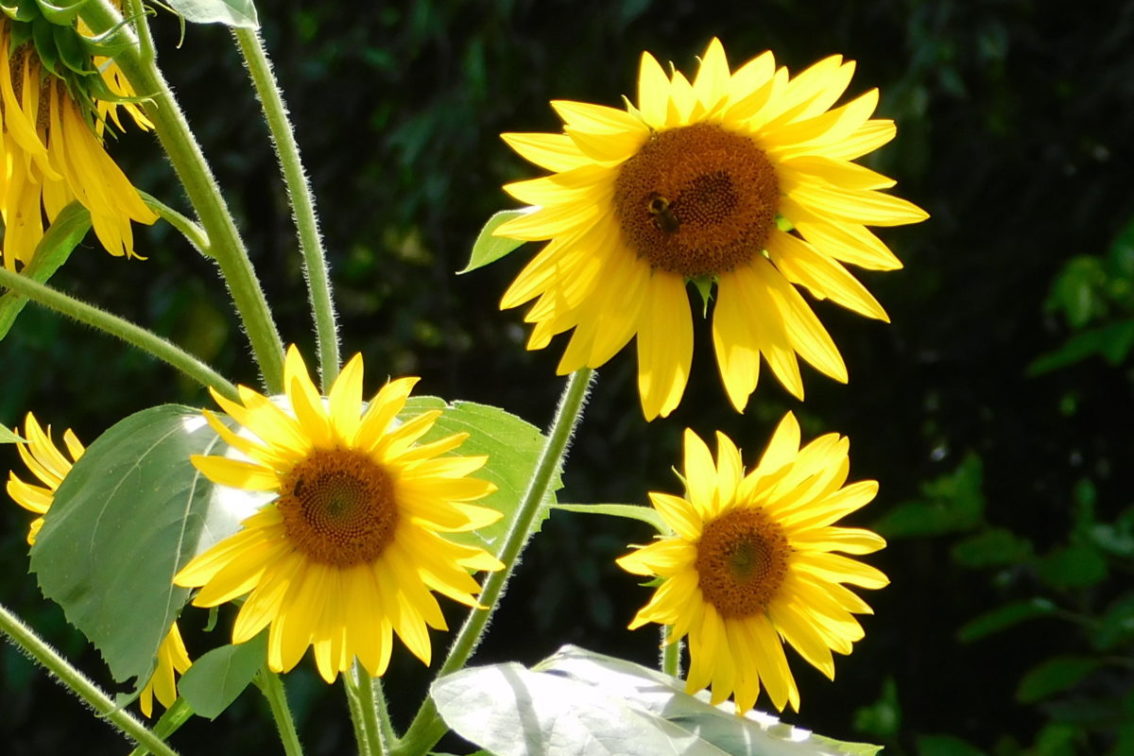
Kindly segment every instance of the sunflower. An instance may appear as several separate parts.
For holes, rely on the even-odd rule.
[[[503,565],[483,549],[454,543],[441,534],[471,531],[499,520],[500,512],[470,503],[495,491],[493,483],[467,476],[485,465],[486,456],[450,456],[469,435],[461,432],[426,444],[415,444],[435,423],[441,411],[427,411],[401,424],[397,419],[417,378],[402,378],[387,383],[366,406],[362,402],[363,364],[360,354],[347,363],[325,401],[320,397],[296,348],[288,348],[282,406],[243,386],[238,404],[213,393],[218,404],[256,439],[234,433],[211,412],[204,412],[210,424],[226,442],[251,460],[195,455],[192,463],[212,481],[229,487],[274,492],[279,496],[242,523],[242,529],[193,559],[173,579],[181,587],[203,587],[192,603],[209,608],[247,594],[233,627],[233,643],[247,642],[269,624],[268,664],[277,673],[291,670],[311,645],[320,674],[330,683],[356,659],[373,676],[382,676],[390,660],[393,631],[424,664],[430,663],[431,647],[427,627],[447,629],[433,590],[473,608],[480,588],[468,571],[501,569]]]
[[[512,183],[503,188],[535,210],[501,225],[494,234],[524,241],[549,241],[504,294],[500,307],[512,308],[537,298],[524,320],[534,324],[527,348],[543,349],[555,334],[574,329],[558,368],[560,374],[604,364],[636,335],[641,402],[646,419],[668,415],[678,404],[687,384],[693,349],[693,325],[687,286],[692,281],[705,295],[716,285],[711,333],[726,393],[740,412],[757,385],[761,355],[786,389],[802,399],[803,387],[796,354],[835,380],[847,381],[847,371],[835,344],[794,285],[869,317],[888,320],[884,309],[841,263],[877,270],[898,269],[902,264],[865,225],[889,226],[923,221],[928,215],[911,203],[879,191],[896,182],[852,161],[893,139],[893,121],[870,118],[879,99],[875,89],[831,110],[850,82],[855,64],[832,55],[792,78],[768,51],[731,73],[721,42],[712,40],[692,83],[676,70],[669,77],[650,53],[642,54],[636,107],[628,103],[625,110],[571,101],[551,102],[565,124],[564,134],[512,133],[501,135],[518,154],[554,175]]]
[[[86,450],[70,428],[63,433],[66,455],[52,441],[50,425],[45,430],[33,415],[28,413],[25,419],[23,434],[28,444],[18,444],[17,448],[26,466],[44,485],[27,484],[10,471],[7,491],[17,504],[41,516],[32,521],[27,537],[29,545],[35,545],[37,535],[43,526],[44,516],[52,505],[55,492],[74,464]],[[158,650],[156,666],[152,675],[140,694],[140,708],[147,717],[152,716],[152,702],[154,693],[161,704],[168,708],[176,700],[175,673],[183,673],[192,665],[175,621]]]
[[[711,685],[714,706],[732,695],[739,713],[753,708],[762,684],[777,709],[799,708],[799,694],[781,644],[781,638],[829,678],[834,679],[833,651],[846,655],[864,634],[853,613],[872,613],[870,607],[844,584],[877,590],[889,582],[879,570],[837,553],[868,554],[884,547],[884,539],[869,530],[834,526],[834,521],[868,503],[878,491],[874,480],[844,485],[849,469],[847,439],[830,433],[801,448],[799,424],[790,413],[783,418],[758,465],[746,475],[736,445],[719,431],[716,465],[706,444],[689,429],[685,434],[685,498],[651,492],[651,502],[673,533],[616,560],[621,567],[632,573],[663,579],[650,601],[634,616],[630,630],[651,622],[670,626],[669,643],[688,635],[690,663],[686,689],[691,693]]]
[[[119,67],[106,57],[90,56],[88,70],[100,72],[93,87],[110,99],[93,97],[83,90],[83,77],[76,76],[58,60],[52,66],[58,74],[68,73],[68,80],[48,70],[41,61],[34,42],[9,17],[0,15],[0,210],[5,228],[1,260],[9,271],[28,266],[44,233],[44,215],[49,223],[71,202],[77,201],[90,212],[92,225],[101,244],[111,255],[136,257],[131,220],[150,225],[158,219],[102,146],[107,120],[121,128],[122,122],[116,109],[123,106],[141,129],[152,127],[135,103],[117,104],[116,98],[131,98],[135,94]]]

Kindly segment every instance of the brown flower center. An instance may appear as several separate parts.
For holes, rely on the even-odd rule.
[[[363,452],[348,449],[314,450],[284,477],[278,504],[289,540],[313,561],[343,567],[374,561],[392,540],[398,519],[393,483],[388,473]]]
[[[714,125],[702,123],[656,133],[638,152],[621,166],[615,185],[615,209],[626,242],[655,268],[688,277],[720,274],[748,261],[763,250],[774,225],[779,203],[779,185],[772,163],[751,139]]]
[[[723,618],[741,618],[755,615],[764,611],[779,589],[785,577],[791,548],[781,527],[760,509],[736,509],[708,523],[705,527],[698,545],[695,566],[704,598],[716,608]]]

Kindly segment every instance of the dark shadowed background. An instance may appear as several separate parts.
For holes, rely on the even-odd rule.
[[[833,684],[795,658],[803,712],[788,719],[830,736],[884,743],[894,754],[1134,754],[1134,409],[1130,352],[1134,339],[1134,199],[1130,141],[1134,132],[1134,2],[1068,5],[1020,0],[710,3],[681,0],[322,3],[274,0],[259,11],[316,193],[331,261],[347,355],[364,352],[372,392],[387,374],[421,374],[421,392],[497,404],[544,427],[563,382],[552,377],[563,341],[540,353],[524,352],[520,312],[496,309],[502,291],[533,251],[530,247],[488,268],[457,278],[480,224],[496,209],[515,206],[498,186],[539,173],[505,148],[499,131],[558,131],[549,98],[616,104],[634,91],[638,58],[643,48],[691,73],[709,38],[720,36],[735,65],[769,48],[794,72],[833,52],[859,61],[850,94],[881,88],[880,115],[898,120],[898,138],[866,162],[899,180],[896,190],[933,214],[926,224],[880,232],[907,267],[860,276],[892,314],[892,326],[866,320],[825,302],[814,306],[840,347],[852,376],[844,387],[805,367],[806,404],[794,401],[766,373],[746,415],[735,415],[724,398],[703,322],[686,400],[670,418],[646,424],[638,409],[632,349],[603,367],[568,463],[561,501],[645,503],[647,490],[680,491],[673,473],[682,429],[729,432],[752,462],[785,409],[798,413],[808,437],[833,429],[851,437],[852,479],[879,479],[881,494],[852,521],[881,530],[891,547],[868,559],[891,575],[893,585],[866,598],[877,609],[853,655],[839,660]],[[163,64],[234,208],[286,339],[314,352],[306,295],[286,201],[259,112],[229,35],[220,27],[190,27],[179,50],[177,22],[164,12],[155,21]],[[643,525],[559,513],[531,546],[477,659],[534,662],[568,642],[652,664],[658,636],[624,627],[649,593],[611,563],[629,543],[649,537]],[[0,422],[14,426],[27,411],[88,441],[130,412],[170,400],[209,406],[203,393],[162,364],[31,306],[0,348]],[[213,269],[166,226],[141,233],[142,263],[112,259],[89,239],[52,283],[166,334],[236,380],[255,382],[250,355]],[[0,741],[10,754],[126,753],[127,746],[7,644],[0,649]],[[111,684],[100,659],[26,576],[26,514],[13,504],[0,509],[0,597],[96,679]],[[274,734],[263,700],[250,690],[215,725],[191,721],[172,742],[185,753],[270,753]],[[341,691],[327,691],[305,664],[287,680],[300,731],[312,755],[350,752],[354,742]],[[109,148],[138,186],[183,209],[185,204],[153,139],[131,132]],[[385,682],[395,717],[403,726],[422,695],[426,674],[409,654],[397,654]],[[193,656],[218,642],[191,626],[186,633]],[[18,466],[12,449],[2,449],[0,463]]]

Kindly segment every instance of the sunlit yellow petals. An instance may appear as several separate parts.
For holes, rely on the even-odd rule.
[[[754,269],[757,275],[763,282],[776,307],[783,317],[783,325],[795,351],[808,362],[822,372],[842,383],[847,382],[848,377],[845,364],[832,339],[801,295],[765,260],[758,260]]]
[[[576,231],[596,221],[599,217],[599,210],[594,204],[580,202],[539,208],[535,211],[510,220],[500,226],[494,231],[494,235],[528,241],[538,241],[552,238],[558,235]]]
[[[14,471],[10,471],[6,491],[19,506],[33,513],[43,515],[47,513],[53,502],[55,492],[69,472],[72,466],[84,453],[84,447],[69,428],[62,434],[67,451],[66,455],[59,449],[51,436],[51,427],[43,428],[31,412],[26,415],[22,435],[28,443],[16,445],[18,453],[27,468],[43,485],[25,482],[16,475]],[[26,540],[29,545],[34,545],[44,522],[43,517],[38,517],[30,523]]]
[[[700,66],[697,75],[692,83],[695,95],[707,111],[716,107],[718,102],[728,96],[731,77],[726,55],[723,46],[718,39],[713,38],[701,59]]]
[[[361,415],[363,383],[363,363],[361,354],[356,354],[343,368],[329,392],[329,409],[336,436],[341,443],[348,444],[353,442],[360,423]]]
[[[372,449],[382,438],[393,420],[403,408],[412,389],[420,379],[416,377],[407,377],[390,381],[380,390],[371,401],[364,415],[357,433],[357,446],[366,449]]]
[[[645,134],[649,131],[644,124],[625,111],[610,107],[566,100],[551,101],[552,106],[567,126],[583,131],[614,134],[633,133]]]
[[[139,695],[139,705],[145,717],[151,717],[153,712],[153,697],[168,709],[178,698],[175,680],[175,673],[185,673],[191,665],[188,653],[176,623],[174,623],[158,648],[155,668],[150,679]]]
[[[17,504],[29,511],[39,514],[45,513],[53,502],[53,491],[50,489],[28,484],[16,477],[14,473],[10,473],[10,477],[7,486],[7,492]]]
[[[801,179],[811,178],[818,179],[849,189],[885,189],[894,186],[896,182],[892,179],[858,164],[844,160],[836,160],[820,155],[809,154],[783,161],[779,173],[782,182],[785,175],[798,174]]]
[[[798,202],[820,206],[827,213],[851,222],[882,226],[893,226],[919,222],[928,218],[928,214],[916,205],[897,197],[867,190],[843,189],[827,184],[807,183],[796,186],[791,195]]]
[[[867,480],[853,483],[816,501],[807,511],[797,513],[790,519],[790,525],[797,529],[827,526],[868,503],[876,496],[878,489],[878,482]]]
[[[807,155],[818,154],[833,157],[824,148],[828,145],[840,143],[867,121],[878,105],[878,90],[870,90],[845,105],[808,119],[795,122],[781,122],[774,128],[769,129],[761,135],[768,147],[768,153],[783,161]]]
[[[844,223],[829,223],[806,221],[794,221],[795,228],[805,239],[828,256],[866,269],[877,270],[896,270],[902,267],[901,261],[871,232],[860,224]]]
[[[662,493],[650,493],[651,502],[666,524],[680,536],[687,539],[694,539],[699,535],[701,519],[685,499]]]
[[[846,138],[837,142],[830,142],[823,145],[817,150],[818,153],[834,159],[853,160],[877,149],[892,140],[896,135],[896,125],[892,120],[884,119],[873,119],[865,122]]]
[[[758,382],[760,361],[760,340],[753,334],[738,277],[734,275],[724,275],[718,281],[717,298],[712,323],[712,336],[719,369],[729,400],[739,412],[743,411]]]
[[[291,348],[285,363],[286,395],[273,400],[239,386],[240,401],[217,400],[246,430],[236,433],[210,412],[207,420],[230,445],[264,464],[222,457],[196,456],[192,461],[210,480],[244,489],[274,491],[279,497],[243,522],[241,529],[190,561],[173,579],[177,585],[200,588],[193,603],[212,607],[246,596],[232,631],[233,643],[245,643],[268,626],[267,665],[276,672],[290,671],[310,648],[319,675],[330,684],[357,661],[372,674],[381,675],[389,664],[395,632],[412,652],[427,663],[431,654],[428,628],[445,629],[445,620],[433,592],[475,607],[479,584],[469,571],[503,569],[502,562],[480,547],[451,543],[443,533],[472,531],[500,520],[500,511],[468,503],[496,490],[492,481],[466,477],[485,466],[484,455],[452,456],[470,434],[458,433],[418,446],[415,442],[431,429],[442,411],[432,409],[402,423],[397,419],[417,378],[391,380],[364,406],[362,357],[350,359],[325,398],[319,395],[297,350]]]
[[[649,421],[658,416],[666,417],[678,405],[687,383],[692,361],[693,344],[692,321],[684,281],[679,277],[659,274],[652,276],[643,306],[641,323],[638,335],[639,387],[644,414]]]
[[[659,129],[665,124],[669,94],[669,80],[660,64],[649,52],[642,52],[638,82],[638,108],[644,121],[653,129]]]
[[[279,480],[277,474],[270,469],[258,464],[232,459],[199,455],[194,455],[190,458],[194,466],[213,482],[235,488],[242,488],[255,491],[267,491],[279,489]]]
[[[745,316],[753,341],[778,380],[794,396],[802,400],[804,391],[795,348],[779,305],[766,284],[766,273],[762,275],[758,270],[768,262],[761,258],[756,265],[743,266],[722,277],[726,292],[735,291],[732,298],[739,301],[746,311]],[[779,276],[778,271],[773,271],[773,275]]]
[[[510,147],[527,160],[543,168],[553,171],[567,171],[586,164],[590,161],[578,148],[571,138],[563,134],[525,133],[505,133],[500,136]]]
[[[861,555],[885,546],[882,538],[867,530],[829,525],[848,505],[873,495],[873,484],[846,485],[848,440],[835,433],[827,434],[800,448],[800,425],[790,413],[781,420],[757,467],[746,475],[738,449],[726,435],[718,433],[716,462],[693,432],[686,431],[684,475],[686,498],[651,492],[650,501],[674,532],[617,559],[618,566],[633,574],[661,579],[650,599],[632,618],[631,630],[651,622],[670,626],[670,642],[687,636],[690,660],[687,690],[691,693],[711,686],[710,702],[716,704],[732,696],[740,714],[754,706],[762,688],[777,709],[799,708],[799,692],[782,646],[790,643],[806,661],[831,678],[834,674],[833,653],[849,653],[864,631],[853,615],[871,612],[869,606],[844,584],[868,588],[881,588],[888,580],[879,570],[836,552]],[[743,554],[760,554],[760,567],[736,558]]]

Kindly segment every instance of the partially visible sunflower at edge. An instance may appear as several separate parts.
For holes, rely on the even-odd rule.
[[[90,73],[78,76],[57,59],[53,67],[67,78],[55,74],[41,61],[34,42],[8,17],[0,13],[0,214],[4,223],[4,239],[0,256],[6,269],[15,270],[28,266],[45,231],[44,216],[49,225],[64,207],[76,200],[90,212],[92,225],[100,244],[113,256],[136,257],[131,220],[150,225],[158,219],[103,147],[107,121],[122,129],[118,107],[124,107],[138,127],[146,130],[153,126],[135,103],[114,101],[136,95],[115,62],[95,54],[85,59]],[[80,25],[73,33],[86,35],[87,30]],[[97,92],[110,95],[110,99],[96,97]],[[92,91],[76,91],[89,86]]]
[[[766,52],[732,72],[720,41],[712,40],[692,82],[675,69],[669,77],[650,53],[642,54],[636,106],[627,101],[626,110],[572,101],[551,102],[565,124],[563,134],[509,133],[502,137],[517,153],[553,175],[507,184],[505,190],[535,210],[499,226],[495,235],[526,241],[549,241],[504,294],[500,307],[512,308],[537,299],[524,318],[534,325],[527,348],[543,349],[554,335],[574,329],[558,368],[561,374],[604,364],[636,336],[642,409],[647,419],[668,415],[679,403],[688,380],[693,350],[693,321],[687,284],[693,282],[705,293],[715,284],[712,338],[726,393],[740,412],[757,386],[761,357],[789,392],[802,399],[803,386],[796,355],[843,383],[848,373],[836,346],[795,285],[866,316],[887,321],[885,310],[843,264],[874,270],[900,269],[901,263],[866,225],[889,226],[919,222],[928,215],[911,203],[880,191],[896,182],[852,161],[891,141],[897,131],[892,120],[870,118],[879,100],[875,88],[832,110],[850,83],[855,63],[832,55],[793,77]]]
[[[469,572],[499,570],[504,566],[484,549],[455,542],[446,535],[470,532],[499,520],[501,512],[471,503],[497,490],[491,482],[467,476],[485,466],[486,455],[452,456],[470,434],[458,433],[424,443],[417,443],[438,421],[440,410],[426,411],[402,422],[399,418],[417,378],[400,378],[384,385],[366,405],[363,401],[363,362],[360,354],[346,365],[323,401],[298,351],[292,346],[285,359],[285,395],[280,404],[244,386],[239,387],[239,403],[212,394],[223,410],[255,438],[235,433],[210,412],[204,413],[213,430],[249,460],[195,455],[191,461],[210,481],[233,488],[275,492],[279,496],[242,522],[242,529],[191,560],[173,579],[178,586],[201,588],[192,603],[208,608],[245,596],[232,632],[233,643],[247,642],[268,625],[268,665],[274,672],[289,672],[312,646],[318,671],[329,684],[358,661],[372,676],[384,675],[391,657],[393,632],[426,665],[432,657],[428,628],[447,629],[435,592],[475,609],[480,586]]]
[[[800,427],[790,412],[781,421],[757,466],[746,474],[738,449],[726,435],[717,433],[718,450],[715,464],[707,445],[689,429],[685,434],[684,467],[685,497],[650,492],[651,502],[673,533],[616,560],[629,573],[663,579],[650,600],[632,619],[630,630],[651,622],[670,626],[668,641],[674,644],[687,634],[690,662],[686,688],[690,694],[712,685],[711,701],[715,706],[732,695],[739,714],[752,709],[763,687],[777,709],[799,709],[799,692],[782,646],[785,642],[829,678],[834,679],[833,653],[848,654],[864,634],[853,614],[872,614],[870,607],[846,585],[877,590],[890,582],[882,572],[846,555],[870,554],[886,546],[884,539],[869,530],[838,526],[833,523],[871,501],[879,488],[874,480],[846,484],[849,468],[847,439],[831,432],[800,448]]]
[[[22,434],[28,443],[17,444],[18,451],[28,469],[43,485],[25,483],[11,470],[6,490],[13,500],[22,507],[40,516],[31,522],[27,536],[28,545],[34,545],[46,514],[53,503],[54,495],[73,465],[86,450],[71,429],[64,431],[63,438],[66,454],[58,448],[52,439],[50,425],[44,430],[32,413],[27,413]],[[167,709],[177,700],[175,673],[183,673],[192,665],[176,622],[174,622],[159,647],[154,672],[140,693],[139,705],[145,716],[151,717],[154,697]]]

